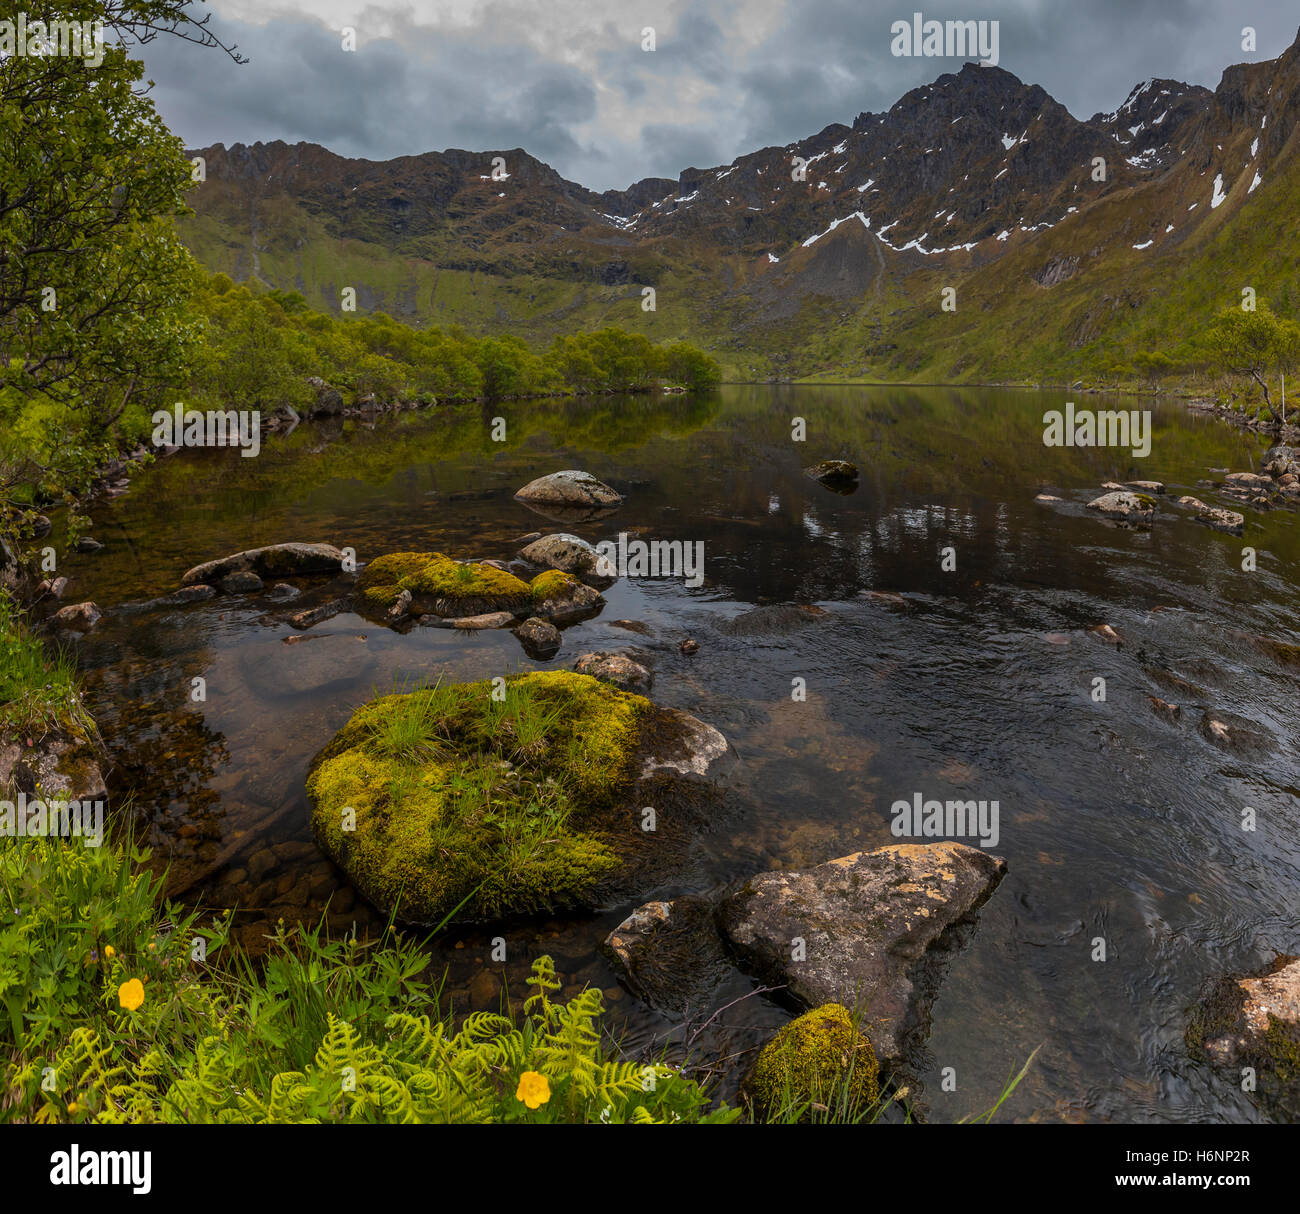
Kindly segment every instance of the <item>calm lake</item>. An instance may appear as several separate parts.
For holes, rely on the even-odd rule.
[[[637,649],[655,672],[654,698],[716,724],[740,752],[747,811],[704,838],[681,885],[644,891],[640,901],[711,888],[760,870],[805,866],[890,842],[891,804],[914,797],[998,800],[1006,878],[983,909],[971,946],[953,958],[936,1005],[923,1080],[932,1119],[949,1120],[986,1108],[1037,1045],[1037,1064],[999,1116],[1018,1120],[1258,1120],[1244,1095],[1185,1055],[1185,1014],[1207,976],[1255,968],[1294,947],[1300,911],[1300,780],[1294,742],[1297,669],[1280,663],[1257,638],[1296,642],[1297,515],[1250,511],[1240,539],[1199,527],[1172,499],[1184,493],[1232,506],[1205,481],[1257,465],[1261,441],[1168,403],[1080,395],[1078,408],[1153,408],[1152,454],[1044,447],[1042,415],[1068,395],[1004,390],[730,387],[707,401],[678,396],[507,403],[302,426],[246,460],[233,451],[183,452],[136,474],[129,491],[91,511],[102,553],[68,557],[69,601],[94,599],[108,615],[78,646],[93,710],[119,766],[109,779],[114,806],[131,811],[185,900],[237,909],[239,937],[254,944],[275,920],[315,919],[332,898],[331,923],[373,932],[383,924],[311,842],[303,780],[310,760],[364,699],[417,679],[472,679],[571,662],[588,650]],[[290,614],[341,593],[320,579],[291,604],[251,595],[159,610],[130,606],[173,591],[190,565],[245,548],[298,539],[353,547],[362,561],[390,551],[438,550],[460,558],[513,558],[523,533],[568,529],[595,543],[621,533],[704,543],[704,583],[692,590],[679,579],[620,579],[600,616],[569,629],[552,664],[531,662],[510,632],[392,631],[344,614],[288,644]],[[550,951],[568,987],[605,987],[629,1047],[677,1042],[708,1058],[748,1049],[788,1015],[761,997],[740,999],[701,1033],[650,1012],[625,993],[595,949],[631,904],[594,916],[448,931],[433,945],[457,1007],[494,1005],[500,973],[517,999],[532,955]],[[627,495],[616,516],[558,528],[512,499],[534,476],[581,467]],[[1151,531],[1125,530],[1084,509],[1105,480],[1158,479],[1169,487]],[[863,469],[857,492],[838,496],[802,474],[802,467],[835,456]],[[817,604],[826,614],[795,622],[728,621],[760,605]],[[1202,725],[1206,709],[1238,728],[1231,745]],[[489,940],[500,933],[510,944],[506,967],[489,964]],[[1153,711],[1152,695],[1182,706],[1176,721]],[[1118,648],[1087,630],[1105,622],[1121,635]],[[1258,571],[1241,571],[1243,545],[1258,550]],[[494,416],[507,418],[507,442],[490,440]],[[865,591],[898,592],[906,607],[866,597]],[[940,1090],[943,1067],[956,1068],[957,1091]],[[790,441],[793,418],[806,419],[807,441]],[[1258,830],[1241,830],[1245,806],[1257,810]],[[807,701],[792,700],[793,679],[806,679]],[[206,680],[206,702],[191,699],[193,679]]]

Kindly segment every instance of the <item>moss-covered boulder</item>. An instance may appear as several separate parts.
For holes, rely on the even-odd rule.
[[[687,816],[673,811],[668,832],[643,832],[642,806],[668,804],[664,783],[681,783],[704,734],[726,751],[725,739],[703,723],[580,674],[544,671],[504,680],[437,686],[380,698],[362,707],[314,760],[307,781],[314,831],[321,845],[372,903],[410,923],[437,923],[448,917],[469,920],[596,905],[620,877],[637,871],[651,857],[660,864],[673,854],[671,829]],[[706,771],[719,756],[712,745]]]
[[[508,572],[483,563],[459,562],[440,553],[401,552],[380,556],[365,566],[357,580],[357,589],[362,615],[384,615],[409,592],[408,613],[415,616],[430,614],[446,618],[466,617],[502,610],[518,611],[530,604],[531,596],[528,584]]]
[[[505,612],[517,617],[537,615],[555,622],[568,622],[597,610],[605,602],[600,594],[569,574],[549,569],[527,583],[505,568],[486,562],[461,562],[440,553],[403,553],[382,555],[365,566],[357,580],[357,611],[366,617],[392,623],[411,617],[433,616],[442,619],[462,619]]]
[[[879,1097],[879,1065],[870,1041],[858,1030],[847,1007],[831,1002],[806,1013],[779,1030],[763,1048],[742,1085],[742,1091],[762,1116],[770,1116],[802,1106],[806,1117],[828,1112],[852,1118],[864,1115]]]

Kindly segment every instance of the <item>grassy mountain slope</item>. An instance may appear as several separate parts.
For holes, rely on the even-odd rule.
[[[1294,314],[1300,301],[1300,238],[1294,230],[1300,90],[1300,42],[1275,61],[1228,68],[1215,92],[1160,79],[1139,84],[1116,111],[1079,122],[1041,90],[1004,71],[967,66],[907,95],[885,114],[863,114],[797,144],[760,150],[714,170],[685,169],[677,183],[655,178],[597,196],[521,151],[432,153],[385,162],[347,160],[309,144],[206,149],[208,180],[194,190],[182,235],[209,268],[304,293],[312,305],[336,311],[343,287],[355,287],[360,310],[380,309],[415,324],[460,324],[482,333],[515,332],[540,343],[559,332],[617,324],[660,340],[683,338],[709,348],[731,378],[802,377],[929,381],[1077,379],[1120,375],[1141,350],[1189,353],[1185,339],[1249,285],[1279,312]],[[941,309],[944,288],[956,290],[956,311]],[[643,291],[653,287],[656,308],[643,308]]]

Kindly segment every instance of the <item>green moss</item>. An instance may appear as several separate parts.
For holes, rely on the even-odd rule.
[[[307,784],[317,838],[372,902],[387,910],[400,903],[400,918],[417,923],[437,922],[448,916],[480,918],[585,905],[603,877],[620,864],[607,836],[611,811],[630,788],[644,722],[656,712],[648,701],[571,672],[539,672],[506,680],[505,700],[493,700],[491,681],[423,688],[408,694],[383,697],[361,708],[315,760]],[[349,809],[355,817],[354,829],[346,829]]]
[[[364,606],[376,611],[386,610],[394,604],[404,589],[412,594],[412,614],[432,613],[445,616],[468,615],[495,610],[515,611],[527,606],[531,600],[529,586],[514,575],[490,565],[458,562],[440,553],[405,553],[383,555],[370,562],[360,574],[356,584]]]
[[[577,578],[570,574],[557,570],[548,570],[537,575],[529,584],[529,591],[534,602],[543,602],[558,597],[566,592],[572,586],[581,584]]]
[[[804,1014],[778,1031],[764,1047],[744,1083],[745,1093],[760,1113],[770,1117],[788,1115],[803,1106],[803,1113],[827,1113],[846,1120],[865,1113],[878,1099],[878,1062],[869,1040],[858,1031],[849,1010],[832,1002]]]
[[[1287,1085],[1300,1083],[1300,1027],[1280,1019],[1271,1013],[1268,1018],[1268,1028],[1264,1036],[1264,1053],[1270,1063],[1278,1081]]]

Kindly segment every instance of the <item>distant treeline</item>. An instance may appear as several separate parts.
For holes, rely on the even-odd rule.
[[[708,355],[684,342],[657,347],[644,336],[612,328],[560,337],[539,353],[515,336],[473,337],[459,327],[416,329],[382,313],[336,317],[310,309],[302,294],[275,290],[258,294],[220,274],[213,276],[197,300],[208,326],[195,377],[195,392],[227,407],[273,409],[280,405],[309,406],[320,389],[307,382],[315,378],[340,391],[349,404],[371,401],[380,404],[508,397],[562,393],[633,392],[668,384],[699,391],[719,383],[719,365]]]
[[[334,388],[338,407],[554,395],[638,392],[669,385],[700,392],[719,383],[720,369],[712,357],[684,342],[657,346],[643,336],[614,328],[559,337],[539,352],[515,336],[474,337],[459,327],[416,329],[383,314],[331,316],[311,309],[298,292],[254,291],[220,274],[198,281],[190,299],[181,370],[144,390],[119,395],[111,408],[100,407],[92,397],[25,390],[0,382],[0,517],[7,502],[46,500],[79,488],[116,453],[150,439],[152,411],[174,403],[272,413],[283,405],[307,412],[319,405],[322,392]]]

